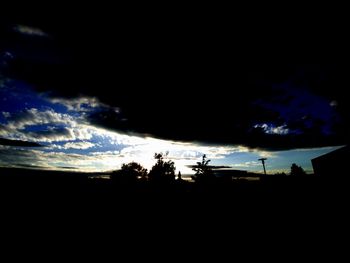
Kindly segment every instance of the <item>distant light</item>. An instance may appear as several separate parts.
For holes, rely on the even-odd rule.
[[[3,52],[1,52],[0,55],[0,59],[2,60],[13,59],[14,57],[14,56],[11,52],[7,51]]]
[[[334,101],[331,101],[329,105],[332,107],[337,107],[338,106],[338,102],[336,100],[332,100]]]
[[[46,37],[49,35],[42,30],[38,28],[28,26],[24,25],[16,25],[13,29],[17,32],[26,35],[35,36]]]

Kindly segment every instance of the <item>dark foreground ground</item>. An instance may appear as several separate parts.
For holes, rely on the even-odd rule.
[[[30,241],[41,232],[42,241],[53,240],[58,236],[75,247],[77,243],[71,236],[75,236],[80,243],[85,239],[87,249],[98,244],[103,247],[111,243],[106,238],[128,244],[132,247],[143,245],[161,244],[165,246],[171,241],[171,252],[191,249],[196,242],[203,242],[208,246],[238,243],[244,247],[260,247],[261,245],[278,244],[296,239],[297,245],[304,243],[307,248],[317,240],[333,242],[327,235],[345,234],[348,226],[349,184],[345,179],[332,180],[313,176],[299,178],[285,177],[269,177],[261,181],[247,182],[243,181],[231,182],[218,181],[209,185],[184,182],[175,182],[171,184],[164,184],[119,182],[100,179],[89,179],[87,174],[54,172],[16,169],[0,169],[0,205],[1,225],[17,245],[18,239],[14,233],[27,236]],[[232,247],[228,247],[226,251],[231,251]],[[153,251],[158,251],[156,246]]]
[[[120,180],[92,179],[91,174],[21,169],[0,168],[0,194],[3,201],[7,200],[8,202],[34,200],[39,203],[48,201],[63,202],[79,202],[83,204],[98,202],[109,204],[125,204],[129,202],[151,204],[158,204],[169,201],[169,205],[193,205],[193,206],[213,203],[218,205],[222,204],[236,206],[248,203],[252,205],[257,204],[261,205],[272,204],[304,204],[323,205],[327,202],[332,201],[340,202],[348,197],[348,181],[340,177],[335,179],[313,176],[294,177],[288,176],[267,176],[258,181],[237,180],[239,181],[217,180],[206,184],[192,183],[185,181],[175,181],[171,183],[133,182]]]

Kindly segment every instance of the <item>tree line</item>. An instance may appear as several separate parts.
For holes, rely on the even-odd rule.
[[[139,180],[146,181],[150,181],[162,183],[169,183],[176,180],[182,181],[181,175],[180,171],[176,179],[175,171],[176,170],[175,163],[171,160],[166,160],[168,154],[159,153],[155,153],[154,158],[156,162],[149,171],[140,164],[136,162],[132,162],[122,165],[121,169],[113,172],[112,175],[112,179],[120,179],[124,181],[133,182]],[[209,164],[211,160],[208,159],[204,153],[201,161],[196,163],[196,165],[191,169],[196,173],[191,177],[194,182],[208,182],[215,178],[215,176],[212,168]],[[303,168],[293,163],[291,167],[290,176],[301,176],[306,174]],[[284,172],[280,175],[286,175]]]
[[[175,170],[176,170],[175,163],[171,160],[166,160],[167,154],[159,153],[155,153],[154,158],[156,162],[149,171],[140,164],[136,162],[132,162],[122,165],[121,169],[113,172],[112,175],[112,179],[122,179],[123,181],[127,181],[132,182],[137,180],[150,181],[165,183],[173,181],[176,179]],[[191,177],[195,181],[205,180],[214,177],[212,170],[209,165],[210,160],[206,159],[206,155],[203,155],[202,162],[198,162],[196,167],[191,169],[195,171],[195,175]],[[181,176],[181,172],[178,172],[177,180],[182,180]]]

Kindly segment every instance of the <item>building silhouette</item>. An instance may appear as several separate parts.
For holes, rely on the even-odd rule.
[[[313,166],[314,174],[319,176],[330,177],[343,177],[347,174],[347,170],[349,169],[348,159],[350,155],[350,146],[346,146],[336,150],[318,157],[311,160]]]

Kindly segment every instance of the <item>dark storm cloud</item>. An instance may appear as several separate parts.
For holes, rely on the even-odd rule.
[[[344,66],[335,65],[275,63],[270,60],[262,60],[258,63],[254,63],[252,58],[258,59],[257,53],[243,46],[238,46],[225,36],[231,31],[202,29],[192,30],[184,26],[166,26],[158,23],[150,28],[141,23],[129,24],[119,27],[108,23],[85,20],[76,23],[72,20],[58,25],[49,20],[35,21],[35,28],[43,28],[54,40],[47,41],[38,52],[36,57],[45,57],[46,59],[35,59],[23,54],[19,58],[12,60],[7,73],[11,77],[24,80],[32,84],[39,91],[49,91],[52,96],[75,100],[83,95],[96,98],[105,105],[110,105],[112,108],[86,115],[91,123],[119,131],[150,135],[160,138],[185,141],[202,141],[215,143],[240,144],[255,148],[276,149],[284,149],[322,146],[348,143],[348,108],[342,88],[350,81],[345,76]],[[321,116],[308,115],[307,107],[298,107],[293,104],[303,93],[295,92],[298,88],[332,101],[337,101],[338,106],[335,110],[339,115],[340,121],[331,123],[331,132],[325,133],[319,120],[324,121]],[[294,133],[272,134],[263,129],[265,124],[299,131]],[[17,41],[15,37],[9,37],[7,42],[10,47]],[[286,105],[285,107],[268,107],[273,104]],[[50,55],[53,59],[50,64],[47,60]],[[312,107],[325,107],[314,103]],[[37,50],[34,43],[28,46]],[[120,108],[118,112],[111,110],[116,107]],[[69,58],[57,60],[57,57]],[[308,103],[310,97],[303,101]],[[298,110],[301,114],[294,114]]]
[[[72,170],[76,170],[77,168],[76,167],[64,166],[57,166],[57,168],[64,169]]]
[[[48,167],[36,165],[30,164],[24,164],[18,163],[14,163],[13,166],[16,167],[30,168],[35,169],[47,169]]]
[[[42,145],[38,144],[39,143],[25,141],[17,140],[12,140],[1,138],[0,139],[0,145],[10,146],[27,147],[42,147]]]
[[[107,128],[112,129],[123,132],[131,133],[133,132],[132,128],[128,122],[128,121],[119,110],[117,111],[111,107],[109,108],[105,107],[104,109],[97,111],[91,113],[86,115],[87,118],[93,125]]]
[[[68,140],[74,138],[74,135],[71,129],[66,127],[62,127],[64,128],[56,128],[38,131],[32,132],[28,132],[25,134],[29,137],[39,141],[47,141],[51,142],[56,141],[61,141]]]

